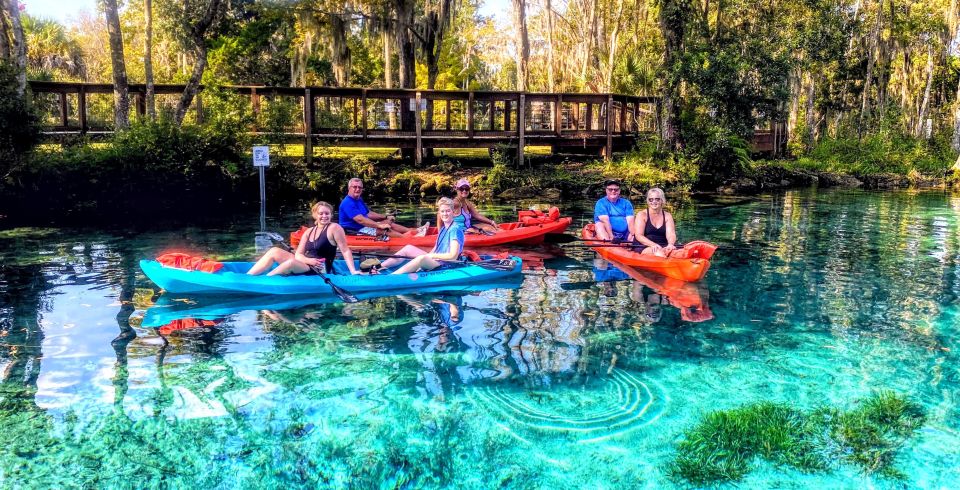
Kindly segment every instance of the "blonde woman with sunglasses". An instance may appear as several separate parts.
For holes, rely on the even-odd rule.
[[[661,188],[652,188],[646,194],[647,208],[636,213],[634,220],[634,232],[628,239],[636,243],[635,250],[642,254],[651,254],[661,257],[681,256],[685,254],[676,245],[677,238],[674,219],[671,214],[664,209],[665,201],[665,194]]]

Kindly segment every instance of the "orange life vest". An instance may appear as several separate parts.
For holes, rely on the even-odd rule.
[[[167,253],[157,257],[156,260],[166,267],[205,272],[218,272],[224,265],[219,262],[189,255],[184,253]]]

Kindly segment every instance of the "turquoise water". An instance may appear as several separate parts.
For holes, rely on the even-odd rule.
[[[270,299],[203,299],[161,295],[136,267],[137,261],[174,247],[224,258],[251,258],[256,217],[237,217],[217,227],[173,225],[120,231],[21,228],[0,231],[0,478],[1,488],[129,487],[278,488],[300,487],[627,488],[684,487],[667,473],[681,435],[707,412],[759,401],[783,402],[804,410],[825,404],[848,409],[880,388],[907,395],[925,407],[929,420],[898,454],[897,465],[908,477],[897,483],[842,464],[825,473],[808,474],[758,461],[739,488],[955,488],[960,478],[960,367],[957,344],[960,285],[960,196],[934,192],[808,191],[747,198],[700,197],[675,209],[682,237],[707,239],[722,245],[704,282],[677,286],[642,274],[637,281],[573,243],[522,251],[529,264],[521,283],[468,293],[385,297],[347,305],[326,298]],[[296,214],[272,217],[273,228],[291,228],[300,218]],[[405,205],[400,216],[411,222],[424,211]],[[516,210],[499,205],[486,209],[504,219]],[[589,203],[571,209],[581,224]]]

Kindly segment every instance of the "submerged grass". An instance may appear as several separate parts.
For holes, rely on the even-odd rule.
[[[686,432],[670,471],[673,476],[697,485],[710,484],[741,480],[751,469],[751,462],[758,457],[775,464],[793,467],[806,472],[827,471],[838,462],[853,464],[865,472],[901,480],[905,476],[895,466],[896,453],[908,437],[923,424],[925,417],[919,405],[892,392],[878,392],[862,403],[858,408],[845,412],[827,406],[806,413],[783,404],[762,402],[730,410],[723,410],[709,413],[697,425]]]

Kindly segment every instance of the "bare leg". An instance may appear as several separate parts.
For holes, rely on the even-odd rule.
[[[496,233],[497,229],[492,225],[488,223],[476,223],[472,226],[477,229],[481,232]]]
[[[249,275],[259,275],[266,271],[275,263],[281,263],[294,258],[294,254],[286,251],[279,248],[273,247],[266,252],[247,273]]]
[[[268,276],[295,274],[302,274],[309,271],[310,267],[294,258],[291,258],[283,262],[268,274]]]
[[[613,235],[612,230],[608,224],[600,221],[598,221],[593,224],[595,224],[596,238],[603,240],[613,240]]]
[[[400,257],[404,257],[412,259],[426,254],[427,252],[413,245],[407,245],[392,255]],[[391,268],[401,263],[405,260],[401,258],[390,258],[382,263],[382,268]]]
[[[411,260],[406,264],[391,274],[402,274],[416,272],[420,270],[434,270],[442,264],[438,261],[425,255],[421,255]]]

